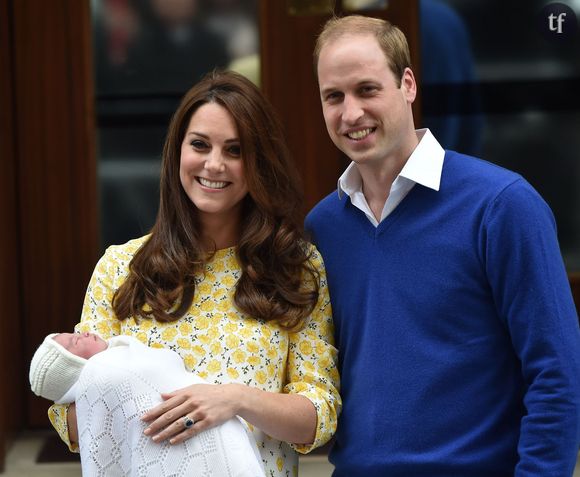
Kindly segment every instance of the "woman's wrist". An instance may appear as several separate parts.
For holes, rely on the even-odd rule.
[[[251,392],[251,388],[246,385],[238,383],[229,383],[224,385],[226,388],[230,396],[229,399],[231,403],[234,414],[241,417],[248,412],[249,408],[249,393]]]
[[[268,392],[254,387],[236,383],[225,384],[230,394],[227,399],[232,403],[234,413],[249,423],[260,429],[270,436],[283,441],[302,444],[309,444],[315,439],[317,418],[316,410],[312,402],[308,398],[299,395]]]

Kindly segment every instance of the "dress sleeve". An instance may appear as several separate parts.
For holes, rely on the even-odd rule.
[[[68,447],[71,452],[79,452],[78,445],[70,442],[68,430],[67,418],[68,408],[69,404],[54,404],[49,408],[48,413],[49,421],[55,429],[62,440]]]
[[[571,475],[576,462],[580,431],[580,335],[578,319],[558,244],[554,218],[548,206],[526,181],[520,180],[507,187],[486,211],[483,253],[490,285],[499,315],[505,323],[515,351],[520,359],[526,388],[523,401],[527,411],[521,422],[520,437],[518,448],[519,459],[514,476]]]
[[[319,274],[319,297],[316,305],[304,328],[298,332],[290,334],[288,356],[287,379],[283,392],[299,394],[308,398],[315,405],[317,416],[317,427],[314,442],[309,445],[291,445],[299,452],[305,454],[329,441],[336,430],[337,420],[342,404],[339,392],[339,375],[337,365],[337,350],[334,345],[332,314],[324,266],[320,254],[315,249],[311,260]]]
[[[115,274],[116,267],[120,266],[118,261],[114,256],[113,247],[110,247],[96,265],[88,286],[84,301],[80,323],[75,326],[75,332],[91,331],[105,339],[109,338],[120,333],[120,322],[116,319],[112,309],[112,299],[115,289]],[[48,411],[49,420],[61,438],[73,452],[78,452],[78,446],[71,444],[68,431],[67,416],[69,404],[53,404]]]

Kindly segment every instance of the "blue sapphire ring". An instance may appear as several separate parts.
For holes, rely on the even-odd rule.
[[[190,428],[194,425],[195,421],[191,418],[188,416],[184,416],[183,419],[183,424],[186,430]]]

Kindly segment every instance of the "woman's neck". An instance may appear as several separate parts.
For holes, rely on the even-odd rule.
[[[202,237],[206,243],[206,249],[209,251],[214,249],[214,247],[218,250],[228,248],[237,245],[239,241],[241,224],[240,226],[241,219],[233,220],[231,216],[226,221],[212,214],[211,216],[200,217],[200,219],[203,231]]]

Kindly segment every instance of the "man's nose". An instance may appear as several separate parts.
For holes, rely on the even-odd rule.
[[[355,124],[364,114],[363,109],[359,101],[351,96],[346,96],[343,103],[343,109],[342,118],[345,123],[350,124]]]

